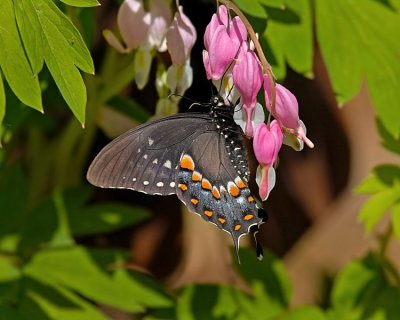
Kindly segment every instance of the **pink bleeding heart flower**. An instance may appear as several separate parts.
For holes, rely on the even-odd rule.
[[[171,58],[173,64],[177,66],[185,66],[187,61],[189,60],[191,51],[197,37],[196,31],[193,25],[187,16],[183,12],[182,6],[179,6],[172,23],[166,35],[168,50],[170,54]]]
[[[172,15],[170,7],[165,0],[150,0],[149,5],[150,14],[151,18],[151,22],[149,30],[148,40],[151,47],[154,47],[158,49],[158,51],[163,52],[167,50],[165,35],[166,35],[167,29],[170,24],[172,19]]]
[[[247,32],[243,23],[238,16],[230,20],[225,6],[220,6],[218,10],[218,14],[214,14],[211,21],[207,27],[204,38],[204,42],[206,50],[203,51],[203,61],[205,66],[208,79],[217,80],[221,79],[224,74],[228,71],[229,66],[233,61],[236,56],[243,41],[247,40]]]
[[[253,135],[253,127],[252,122],[255,106],[257,102],[257,95],[261,87],[263,80],[263,75],[261,66],[256,54],[252,51],[246,51],[241,53],[238,58],[232,72],[233,76],[233,81],[237,89],[241,96],[241,100],[246,114],[246,121],[245,132],[247,136],[252,137]]]
[[[260,166],[257,169],[257,175],[256,180],[259,186],[259,195],[264,202],[268,197],[270,192],[275,184],[275,171],[273,166],[277,159],[279,151],[282,145],[283,139],[283,135],[282,130],[279,124],[275,119],[269,125],[269,126],[264,123],[260,124],[256,129],[253,141],[253,146],[255,155]]]
[[[217,8],[218,9],[217,13],[213,14],[213,15],[210,22],[207,26],[205,31],[203,41],[204,39],[204,46],[207,51],[209,49],[209,45],[216,30],[219,26],[223,25],[227,26],[230,22],[228,14],[228,10],[226,6],[222,5]]]
[[[142,0],[125,0],[122,4],[118,12],[117,21],[120,32],[122,37],[124,41],[127,46],[128,51],[134,49],[138,48],[147,38],[151,21],[150,15],[144,9]]]
[[[275,112],[274,116],[285,130],[285,133],[293,135],[299,141],[296,143],[297,147],[291,143],[288,143],[296,150],[300,150],[299,145],[302,146],[302,142],[306,143],[311,149],[315,145],[306,137],[306,129],[303,122],[300,120],[299,116],[298,103],[296,97],[286,88],[280,84],[276,84],[275,89],[276,95],[275,108]],[[271,112],[270,98],[271,92],[270,82],[268,77],[264,75],[264,90],[267,109]],[[285,142],[290,140],[292,139],[286,139]]]

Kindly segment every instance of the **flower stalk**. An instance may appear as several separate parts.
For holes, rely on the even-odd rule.
[[[263,74],[267,75],[270,83],[271,91],[270,108],[271,112],[274,117],[276,116],[275,107],[276,98],[275,83],[275,77],[273,73],[271,65],[268,62],[265,56],[260,44],[257,36],[255,32],[250,23],[246,17],[241,11],[232,1],[228,0],[219,0],[217,1],[226,6],[236,14],[241,20],[245,26],[247,30],[249,36],[253,43],[262,67]]]

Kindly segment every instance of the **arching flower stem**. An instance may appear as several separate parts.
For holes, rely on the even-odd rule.
[[[242,21],[246,28],[250,38],[254,44],[257,54],[261,64],[264,75],[267,75],[270,82],[271,87],[270,108],[271,112],[274,117],[276,116],[275,107],[276,96],[275,85],[275,77],[272,71],[271,65],[268,63],[255,32],[250,23],[246,17],[241,11],[232,1],[228,0],[219,0],[217,1],[226,6],[231,10],[235,12],[235,13]]]

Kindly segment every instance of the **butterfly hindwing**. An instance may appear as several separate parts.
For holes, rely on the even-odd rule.
[[[223,136],[215,131],[207,131],[197,136],[184,152],[180,158],[176,193],[189,209],[203,217],[207,221],[213,223],[222,229],[230,233],[234,240],[236,249],[238,247],[239,239],[241,235],[248,233],[251,226],[260,224],[262,219],[257,214],[258,209],[247,185],[239,176],[231,162],[225,146],[225,140]]]
[[[87,178],[94,185],[106,188],[115,188],[130,189],[151,194],[159,194],[164,195],[176,193],[176,169],[182,153],[197,135],[209,128],[210,123],[208,114],[198,113],[192,113],[189,118],[184,113],[147,123],[130,130],[114,140],[101,150],[89,168]]]

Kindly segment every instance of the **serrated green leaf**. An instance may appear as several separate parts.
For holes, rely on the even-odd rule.
[[[37,110],[41,111],[43,110],[41,98],[41,93],[38,78],[32,71],[28,61],[25,55],[24,49],[21,43],[17,27],[15,20],[14,9],[12,0],[3,0],[0,12],[0,66],[3,72],[5,78],[11,88],[17,97],[25,104]]]
[[[400,98],[400,76],[400,65],[398,55],[400,44],[397,33],[400,28],[400,13],[398,9],[392,10],[378,1],[364,1],[339,0],[335,1],[315,1],[316,14],[317,38],[328,73],[335,93],[340,104],[346,102],[358,92],[362,81],[366,81],[376,112],[384,125],[394,136],[398,136],[400,129],[400,114],[398,110],[398,102]]]
[[[22,39],[26,54],[27,54],[33,73],[37,75],[43,67],[44,61],[42,34],[37,16],[31,0],[14,0],[14,5],[16,18],[18,29]]]
[[[282,315],[277,317],[276,320],[323,320],[327,319],[327,318],[323,311],[319,308],[315,306],[301,306],[288,311]]]
[[[123,282],[118,279],[121,275],[117,275],[115,280],[113,275],[109,275],[96,264],[91,258],[89,253],[83,247],[74,247],[74,248],[44,251],[37,253],[24,270],[26,274],[44,283],[47,283],[53,286],[61,286],[74,291],[94,301],[115,307],[130,312],[142,312],[144,308],[141,294],[145,295],[147,288],[136,284],[134,290],[130,287],[129,278],[123,277]],[[165,304],[170,303],[168,299],[165,299]],[[162,294],[159,294],[159,299],[161,299]],[[153,292],[154,296],[158,293]]]
[[[0,70],[0,128],[1,126],[5,115],[6,107],[6,98],[4,86],[1,69]],[[0,136],[0,148],[1,146],[1,134]]]
[[[359,220],[365,223],[365,228],[367,232],[371,232],[372,230],[384,215],[390,207],[396,203],[400,198],[400,186],[394,186],[378,193],[369,198],[364,204],[360,211],[359,216]]]
[[[267,8],[269,20],[268,21],[268,27],[263,35],[270,47],[266,52],[273,67],[274,73],[278,79],[283,79],[286,75],[286,63],[290,65],[297,72],[307,77],[312,77],[313,57],[313,40],[312,21],[310,3],[308,0],[287,0],[285,9]]]
[[[372,175],[364,180],[355,190],[358,193],[363,194],[367,194],[376,193],[384,190],[395,185],[395,184],[400,183],[400,167],[396,165],[385,164],[375,167],[372,171]]]
[[[397,204],[393,206],[391,210],[391,222],[393,230],[394,235],[399,242],[400,240],[400,204]]]
[[[379,178],[373,175],[373,176],[368,177],[357,186],[354,191],[359,194],[372,194],[380,192],[386,189],[387,185],[382,182]]]
[[[89,73],[94,73],[94,66],[88,50],[81,36],[75,27],[71,22],[58,8],[51,0],[27,0],[24,10],[20,12],[20,21],[27,21],[38,24],[34,27],[40,31],[41,35],[43,55],[47,66],[59,89],[63,97],[79,121],[83,124],[85,116],[86,96],[86,88],[77,67],[83,71]]]
[[[397,137],[387,130],[381,121],[378,119],[377,123],[378,131],[383,141],[381,142],[384,147],[390,151],[391,151],[397,154],[400,154],[400,136],[397,136]]]
[[[235,4],[244,12],[252,16],[259,18],[267,18],[267,14],[266,11],[262,5],[260,5],[257,1],[251,0],[234,0]]]
[[[59,0],[67,4],[72,6],[81,7],[91,7],[98,6],[101,4],[96,0]]]

